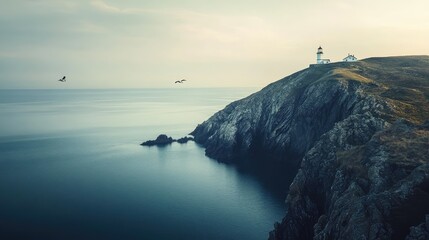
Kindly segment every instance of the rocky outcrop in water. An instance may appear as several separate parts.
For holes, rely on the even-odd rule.
[[[186,143],[189,141],[191,141],[194,139],[191,137],[185,137],[187,136],[177,139],[177,140],[164,134],[160,134],[155,140],[149,140],[142,143],[139,145],[146,146],[164,146],[170,144],[174,142],[177,142],[181,144]]]
[[[189,141],[193,141],[194,139],[192,137],[188,137],[186,136],[181,138],[180,138],[176,140],[175,141],[181,144],[186,143]]]
[[[374,58],[352,63],[337,63],[310,67],[269,85],[257,93],[231,104],[200,125],[191,133],[197,142],[205,146],[207,155],[223,161],[234,161],[240,157],[258,155],[267,161],[278,160],[301,166],[290,188],[286,201],[288,211],[281,223],[275,224],[275,230],[270,233],[270,239],[405,239],[419,239],[427,233],[427,220],[425,216],[429,214],[429,124],[424,122],[429,120],[429,57],[425,56]]]

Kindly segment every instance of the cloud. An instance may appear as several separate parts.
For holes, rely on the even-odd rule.
[[[152,9],[138,8],[132,7],[134,8],[123,8],[117,7],[111,4],[109,4],[102,0],[91,0],[91,4],[95,9],[99,11],[108,13],[125,14],[131,14],[150,13],[161,13],[157,11]]]
[[[93,0],[92,2],[91,0],[91,5],[98,10],[105,12],[117,13],[121,13],[125,11],[121,9],[108,4],[101,0]]]

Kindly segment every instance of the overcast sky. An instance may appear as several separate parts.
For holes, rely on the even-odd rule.
[[[324,48],[326,58],[336,62],[351,52],[360,59],[375,56],[410,55],[429,55],[429,0],[265,0],[218,0],[214,1],[196,0],[162,0],[156,1],[134,0],[125,1],[103,0],[84,1],[46,0],[0,0],[0,88],[123,88],[172,87],[175,80],[187,79],[186,87],[261,87],[303,68],[314,62],[319,44]],[[65,84],[55,81],[65,74],[69,81]]]

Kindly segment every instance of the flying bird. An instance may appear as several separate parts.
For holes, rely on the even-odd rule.
[[[66,82],[66,76],[63,76],[62,78],[57,81],[63,82]]]
[[[180,80],[174,82],[176,83],[182,83],[186,81],[187,80],[184,79]]]

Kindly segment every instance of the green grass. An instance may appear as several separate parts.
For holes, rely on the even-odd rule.
[[[429,163],[429,131],[418,129],[420,130],[406,132],[406,131],[394,134],[391,134],[393,130],[387,131],[379,136],[379,140],[383,145],[387,147],[389,155],[389,161],[393,162],[397,165],[406,166],[414,166],[425,163]]]

